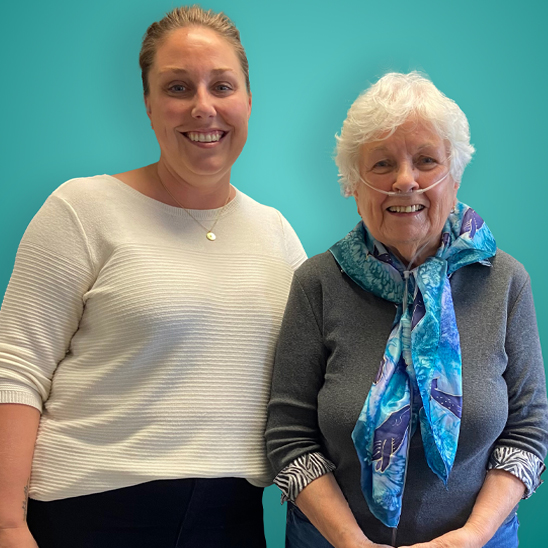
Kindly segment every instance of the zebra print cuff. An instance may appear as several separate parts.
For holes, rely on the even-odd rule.
[[[281,503],[288,501],[294,502],[301,491],[310,483],[319,477],[335,470],[335,465],[328,460],[320,452],[313,452],[299,457],[286,466],[274,479],[274,483],[279,487],[282,492]]]
[[[526,488],[523,499],[529,498],[542,483],[540,476],[546,468],[542,460],[535,455],[527,451],[515,448],[504,446],[496,446],[490,457],[487,469],[499,469],[504,470],[514,475],[524,483]]]

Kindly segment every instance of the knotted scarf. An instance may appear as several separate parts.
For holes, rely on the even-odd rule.
[[[457,269],[478,262],[489,267],[488,258],[496,254],[495,240],[483,219],[472,209],[459,201],[442,229],[441,244],[435,255],[410,271],[384,245],[373,238],[361,222],[348,235],[333,246],[330,250],[342,270],[363,289],[397,305],[397,312],[376,379],[371,388],[352,434],[352,438],[361,464],[361,488],[372,514],[389,527],[396,527],[399,523],[408,457],[408,443],[419,423],[427,462],[432,471],[446,484],[455,459],[461,422],[462,396],[461,350],[449,279]]]

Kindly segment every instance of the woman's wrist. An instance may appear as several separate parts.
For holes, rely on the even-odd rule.
[[[488,528],[480,524],[473,520],[469,519],[466,523],[462,528],[462,531],[467,534],[468,542],[466,548],[482,548],[490,539],[493,535],[495,531],[489,531]]]
[[[336,548],[372,548],[376,545],[364,536],[360,537],[356,537],[353,539],[347,538],[340,546],[336,546]]]
[[[26,523],[23,523],[23,525],[19,527],[4,528],[0,527],[0,548],[38,548],[35,540],[29,530]]]
[[[341,542],[337,544],[336,548],[371,548],[378,547],[379,545],[370,540],[363,532],[359,526],[355,529],[349,532],[345,535],[341,535]]]
[[[0,504],[0,530],[18,529],[27,527],[26,520],[26,507],[27,501],[26,498],[21,500],[21,504],[10,504],[4,501],[4,504]]]
[[[356,523],[356,528],[352,527],[344,530],[339,529],[336,534],[331,537],[331,535],[327,535],[327,540],[332,543],[335,548],[370,548],[374,546],[364,534]]]

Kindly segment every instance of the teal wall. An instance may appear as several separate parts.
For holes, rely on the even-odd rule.
[[[544,238],[548,201],[547,152],[547,107],[548,2],[541,0],[459,0],[337,0],[300,1],[212,0],[202,6],[228,12],[240,29],[250,62],[253,105],[248,144],[234,169],[232,183],[256,199],[279,208],[296,228],[309,255],[322,252],[358,222],[354,203],[339,196],[336,167],[331,159],[335,133],[339,131],[347,110],[359,92],[388,70],[424,70],[442,91],[457,101],[468,117],[477,154],[464,176],[459,198],[474,207],[487,221],[501,247],[521,261],[531,273],[542,343],[548,346],[548,287],[545,280],[547,246]],[[18,242],[33,214],[57,185],[72,177],[118,172],[156,161],[159,151],[143,108],[137,59],[141,38],[147,26],[177,4],[167,0],[54,0],[50,2],[30,0],[5,4],[2,10],[2,99],[3,111],[0,192],[0,295],[7,284]],[[546,526],[547,486],[521,506],[521,548],[543,547],[548,539]],[[274,486],[265,495],[269,548],[283,547],[283,515]]]

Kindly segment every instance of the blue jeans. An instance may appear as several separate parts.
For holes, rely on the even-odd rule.
[[[286,541],[285,548],[334,548],[310,522],[302,512],[298,508],[298,507],[290,502],[287,502],[287,508],[286,531]]]
[[[286,539],[286,548],[334,548],[310,522],[302,512],[293,503],[288,503],[287,514]],[[519,524],[517,514],[509,518],[497,531],[490,541],[483,548],[518,548],[518,537],[517,533]]]
[[[495,534],[491,539],[483,548],[517,548],[519,543],[518,538],[518,531],[519,523],[517,513],[510,519],[501,525]]]

